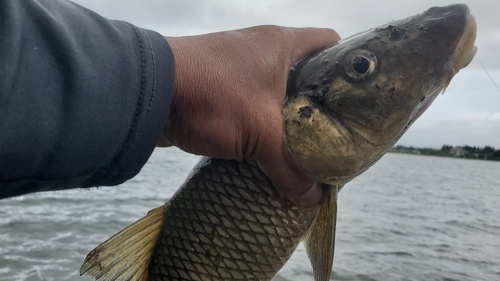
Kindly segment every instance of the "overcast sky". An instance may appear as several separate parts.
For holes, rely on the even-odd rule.
[[[76,2],[108,18],[128,21],[138,26],[151,29],[168,36],[185,36],[266,24],[301,27],[309,26],[334,28],[342,37],[394,20],[406,17],[423,11],[432,6],[442,6],[452,4],[457,2],[442,0],[421,0],[417,1],[383,0],[364,1],[358,0],[253,0],[249,1],[221,0],[206,1],[202,0],[76,0]],[[500,0],[461,0],[469,6],[477,21],[478,33],[476,44],[479,49],[476,57],[469,67],[461,71],[454,79],[444,95],[439,96],[434,103],[427,111],[412,127],[400,141],[400,145],[440,148],[443,144],[480,146],[491,145],[500,150],[500,92],[490,79],[488,73],[500,87]],[[483,69],[478,59],[483,63],[488,72]]]

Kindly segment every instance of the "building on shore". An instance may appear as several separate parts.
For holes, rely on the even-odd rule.
[[[449,153],[454,157],[460,157],[464,156],[468,154],[468,151],[460,147],[454,147],[450,149]]]

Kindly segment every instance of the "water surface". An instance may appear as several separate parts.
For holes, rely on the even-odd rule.
[[[397,154],[387,154],[375,166],[346,186],[339,195],[339,203],[335,259],[332,280],[378,280],[383,281],[400,280],[485,281],[500,280],[500,162],[496,162]],[[100,243],[141,217],[151,209],[163,204],[179,187],[198,158],[170,148],[157,150],[137,177],[118,187],[105,187],[97,189],[62,191],[34,194],[0,201],[0,280],[92,280],[78,275],[81,264],[87,253]],[[299,246],[297,251],[274,280],[313,280],[311,269],[303,247]]]

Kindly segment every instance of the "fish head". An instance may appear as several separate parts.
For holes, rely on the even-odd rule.
[[[299,62],[290,74],[284,111],[285,137],[289,151],[297,164],[318,181],[341,186],[363,172],[376,162],[391,148],[410,126],[430,105],[438,94],[444,90],[458,71],[469,64],[476,51],[474,44],[476,33],[476,24],[466,5],[452,5],[445,7],[434,7],[420,14],[374,28],[342,40],[335,46],[318,52]]]

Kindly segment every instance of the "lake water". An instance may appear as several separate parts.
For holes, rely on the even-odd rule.
[[[396,154],[388,154],[368,171],[347,185],[339,195],[336,249],[332,280],[422,280],[461,281],[500,280],[500,162],[495,162]],[[0,280],[91,280],[79,276],[79,268],[87,253],[100,243],[141,217],[151,209],[163,204],[176,191],[198,158],[170,148],[156,151],[139,176],[121,186],[86,190],[74,190],[35,194],[0,201]],[[299,246],[298,250],[274,280],[313,280],[311,269],[303,247]]]

